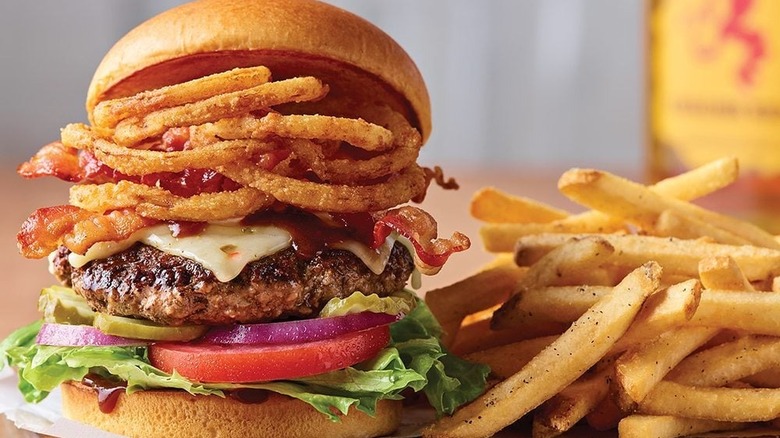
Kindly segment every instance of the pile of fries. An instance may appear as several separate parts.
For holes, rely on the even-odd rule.
[[[474,195],[471,213],[484,223],[481,233],[486,249],[500,254],[484,270],[453,285],[427,293],[426,301],[446,330],[446,343],[457,353],[492,367],[495,385],[475,401],[426,429],[426,436],[489,436],[530,414],[533,437],[557,437],[581,422],[596,430],[617,429],[621,437],[674,437],[715,431],[778,427],[780,414],[780,244],[774,236],[746,222],[710,211],[689,202],[733,183],[739,174],[737,160],[729,157],[647,187],[600,170],[571,169],[563,174],[558,185],[562,194],[592,210],[574,216],[541,203],[486,188]]]

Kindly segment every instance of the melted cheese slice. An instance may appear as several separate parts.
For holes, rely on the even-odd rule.
[[[211,271],[220,282],[227,282],[237,277],[248,263],[273,254],[290,246],[292,242],[291,235],[282,228],[270,226],[242,226],[238,224],[210,224],[201,232],[194,236],[174,237],[169,227],[164,224],[140,230],[127,239],[119,242],[101,242],[94,245],[83,255],[73,253],[69,254],[69,262],[74,268],[79,268],[94,260],[105,258],[129,248],[137,242],[146,244],[166,253],[187,258],[195,261]],[[395,242],[395,235],[391,234],[381,246],[374,250],[356,241],[345,241],[333,247],[353,252],[374,273],[379,274],[384,270]]]
[[[386,239],[384,243],[378,249],[374,250],[359,242],[349,240],[332,245],[333,248],[346,250],[351,252],[363,261],[363,262],[373,273],[378,275],[382,273],[386,265],[389,260],[392,249],[395,242],[395,237],[392,233]]]

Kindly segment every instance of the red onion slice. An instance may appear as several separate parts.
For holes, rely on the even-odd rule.
[[[300,343],[328,339],[344,334],[367,329],[396,322],[402,315],[391,315],[383,313],[362,312],[343,316],[271,323],[251,324],[217,327],[212,329],[198,340],[202,342],[220,344],[287,344]]]
[[[144,341],[108,335],[91,326],[81,325],[73,325],[50,323],[44,323],[42,326],[36,339],[36,343],[40,345],[59,346],[129,346],[146,345],[149,343]]]

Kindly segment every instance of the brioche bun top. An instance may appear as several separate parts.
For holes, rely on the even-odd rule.
[[[90,118],[95,105],[104,100],[132,95],[138,92],[182,82],[237,67],[264,65],[270,68],[275,80],[308,75],[317,76],[331,87],[331,95],[383,102],[403,113],[427,140],[431,130],[430,101],[422,76],[411,58],[391,37],[364,19],[331,5],[313,0],[198,0],[166,11],[141,24],[118,41],[106,55],[96,70],[88,91],[86,106]]]

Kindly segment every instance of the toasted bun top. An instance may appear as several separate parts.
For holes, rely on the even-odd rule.
[[[318,76],[331,87],[331,95],[346,96],[362,99],[380,100],[405,114],[426,140],[431,131],[430,102],[421,74],[407,53],[388,35],[362,18],[331,5],[312,0],[198,0],[167,11],[139,25],[115,44],[97,68],[89,88],[86,104],[88,115],[100,101],[134,94],[141,91],[181,82],[232,68],[263,64],[271,69],[275,79],[306,75]]]

